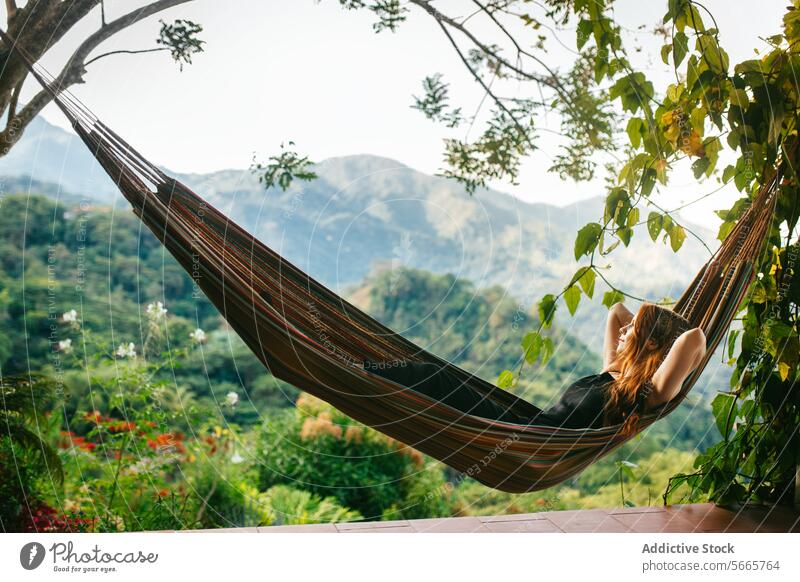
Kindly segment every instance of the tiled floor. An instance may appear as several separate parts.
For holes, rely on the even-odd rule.
[[[659,506],[595,510],[578,510],[509,515],[349,523],[196,530],[190,533],[214,532],[303,533],[321,532],[336,533],[369,533],[460,532],[466,533],[519,532],[635,532],[642,533],[665,532],[800,532],[800,512],[787,509],[749,507],[738,510],[723,509],[712,504],[694,504],[688,505]]]

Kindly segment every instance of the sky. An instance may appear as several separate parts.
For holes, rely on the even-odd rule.
[[[475,110],[482,96],[433,19],[414,6],[397,32],[373,33],[374,16],[365,11],[342,11],[337,0],[240,0],[221,3],[215,0],[195,0],[144,20],[106,42],[94,53],[155,47],[160,19],[187,19],[202,23],[205,48],[182,72],[166,52],[106,57],[89,66],[85,82],[71,91],[104,121],[152,161],[176,171],[204,173],[233,167],[246,171],[255,155],[261,160],[277,152],[281,143],[293,140],[298,150],[315,161],[341,155],[372,154],[391,158],[430,175],[442,167],[442,140],[446,137],[465,137],[464,129],[453,131],[431,122],[411,107],[413,94],[421,94],[421,80],[428,75],[441,72],[466,112]],[[752,49],[765,46],[758,38],[778,33],[787,0],[759,0],[757,10],[749,0],[709,0],[704,3],[718,20],[722,43],[733,63],[756,56]],[[558,148],[557,138],[543,132],[536,151],[523,164],[517,185],[497,181],[490,185],[526,201],[564,205],[606,193],[603,177],[587,183],[566,182],[547,170]],[[644,49],[634,55],[635,63],[647,72],[657,89],[666,86],[672,74],[657,55],[661,43],[649,33],[638,32],[641,24],[651,31],[666,11],[666,0],[618,0],[615,11],[631,45]],[[655,200],[666,208],[673,208],[720,188],[713,179],[698,184],[686,167],[677,169]],[[41,64],[55,74],[80,41],[98,27],[100,12],[85,19],[43,57]],[[712,228],[720,223],[712,210],[727,207],[740,195],[730,186],[681,212],[683,218]],[[559,35],[565,47],[549,42],[548,66],[566,68],[574,59],[574,35],[569,29]],[[108,20],[145,3],[137,0],[108,2]],[[453,14],[468,13],[468,0],[445,0],[434,4]],[[59,110],[51,105],[42,113],[49,122],[68,127]],[[539,122],[544,127],[558,130],[558,119],[552,116]],[[30,80],[24,88],[23,99],[32,96],[38,87]]]

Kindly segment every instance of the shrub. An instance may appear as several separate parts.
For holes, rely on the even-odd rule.
[[[262,428],[258,443],[258,483],[262,491],[282,483],[323,497],[333,497],[340,505],[357,510],[366,519],[395,518],[408,516],[423,517],[450,515],[447,496],[425,496],[443,485],[442,471],[437,464],[425,465],[425,458],[420,452],[354,421],[317,398],[304,393],[298,398],[296,410],[276,414]]]

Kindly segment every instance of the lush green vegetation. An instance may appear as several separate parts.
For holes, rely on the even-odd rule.
[[[63,208],[45,197],[10,196],[3,200],[0,229],[0,319],[3,425],[14,428],[0,436],[0,518],[4,530],[40,529],[105,531],[236,526],[364,519],[387,519],[531,511],[547,509],[657,503],[670,475],[689,468],[693,450],[710,445],[713,422],[707,406],[685,406],[619,451],[558,488],[520,496],[494,492],[408,447],[355,422],[320,401],[270,376],[202,296],[194,298],[191,280],[129,214],[112,214],[108,208]],[[402,269],[377,273],[351,294],[376,317],[436,352],[489,379],[516,362],[513,356],[536,317],[526,312],[499,286],[477,291],[470,282],[450,276]],[[547,367],[514,387],[534,401],[553,397],[568,381],[597,370],[600,360],[575,338],[554,328],[550,336],[556,349]]]

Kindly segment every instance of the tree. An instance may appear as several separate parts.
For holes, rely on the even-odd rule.
[[[609,186],[603,216],[579,229],[575,243],[575,261],[589,259],[559,292],[547,293],[538,303],[540,327],[526,336],[522,345],[527,362],[535,362],[561,301],[573,315],[583,295],[592,299],[598,276],[608,287],[602,302],[608,307],[632,295],[616,287],[597,266],[621,243],[627,247],[639,227],[645,227],[652,241],[668,242],[676,253],[690,231],[676,219],[675,212],[657,206],[650,195],[667,184],[671,170],[689,163],[696,179],[717,178],[722,184],[733,183],[743,196],[730,208],[716,212],[723,220],[717,237],[723,241],[762,185],[779,173],[779,201],[758,276],[741,310],[742,331],[731,333],[727,353],[735,369],[730,390],[722,391],[711,405],[723,440],[695,459],[696,472],[676,476],[664,499],[683,481],[714,501],[788,501],[800,453],[800,364],[800,277],[796,277],[800,240],[795,238],[800,206],[797,170],[798,148],[800,0],[793,0],[783,17],[783,30],[765,40],[766,49],[758,58],[731,65],[713,16],[701,3],[690,0],[666,0],[667,13],[653,32],[663,38],[661,58],[674,69],[675,83],[656,88],[645,71],[634,69],[610,0],[473,0],[467,13],[447,14],[428,0],[338,0],[345,10],[368,10],[376,15],[375,32],[394,31],[415,12],[436,21],[450,50],[454,50],[495,109],[482,124],[482,133],[472,141],[445,139],[443,174],[462,182],[470,193],[494,179],[515,180],[520,160],[535,151],[536,117],[546,111],[558,112],[565,141],[551,168],[563,177],[582,181],[594,175],[593,152],[622,154]],[[480,109],[468,116],[456,105],[440,73],[423,80],[424,94],[412,104],[431,120],[453,127],[478,121]],[[574,45],[580,54],[571,70],[562,73],[547,66],[546,45],[568,24],[575,27]],[[495,86],[506,78],[529,87],[530,98],[504,97]],[[721,170],[717,168],[723,150],[735,161]],[[512,385],[514,376],[508,370],[499,377],[502,384]],[[624,134],[616,130],[619,117],[626,117]],[[619,136],[625,140],[621,148],[614,143]],[[640,210],[649,208],[646,220]]]
[[[192,55],[203,50],[203,42],[196,37],[203,27],[191,21],[177,20],[170,24],[162,21],[156,48],[114,51],[90,56],[102,43],[121,31],[151,16],[191,0],[160,0],[145,4],[111,21],[107,21],[104,0],[44,0],[30,1],[20,8],[14,0],[6,0],[7,22],[7,33],[35,63],[82,20],[96,17],[100,27],[82,41],[55,77],[52,85],[60,92],[78,83],[83,83],[87,66],[100,59],[116,54],[170,51],[172,57],[182,68],[184,63],[191,63]],[[5,127],[0,134],[0,155],[7,154],[33,119],[53,98],[44,88],[24,105],[19,103],[20,92],[29,72],[18,54],[3,42],[0,46],[0,114],[5,116]]]

